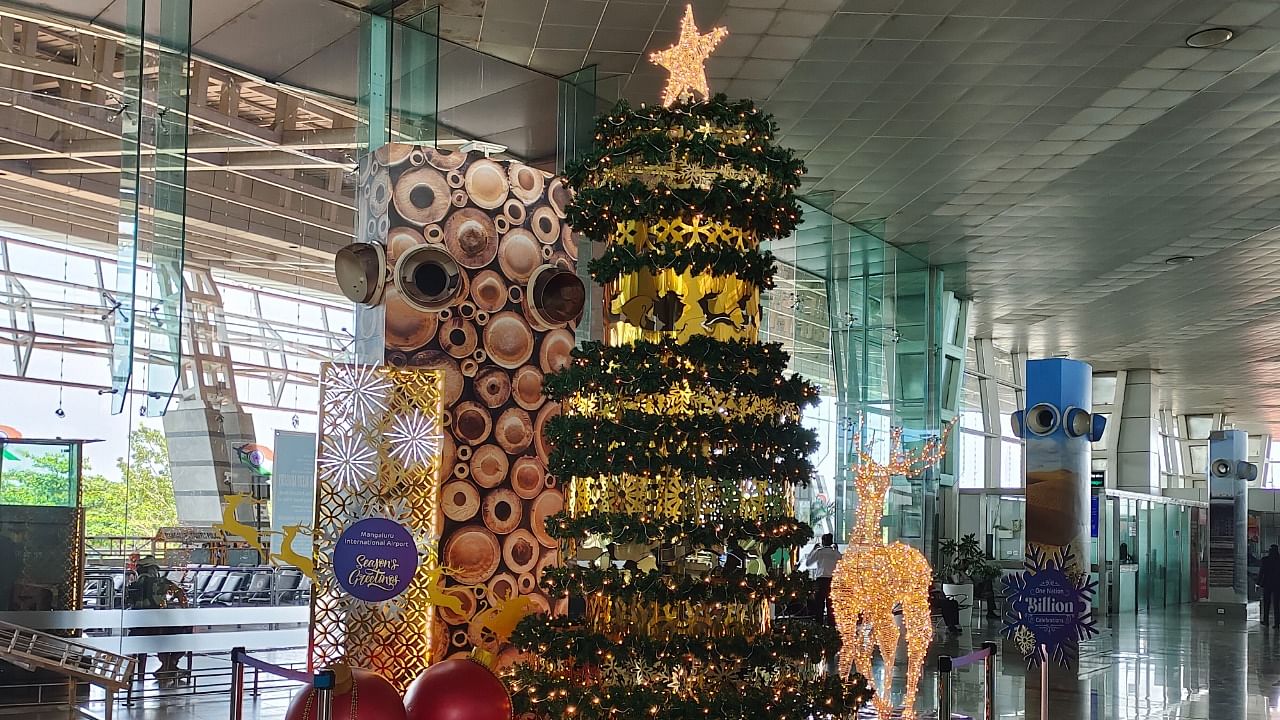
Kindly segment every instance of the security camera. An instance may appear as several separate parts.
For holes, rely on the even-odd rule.
[[[420,245],[412,248],[402,254],[396,264],[394,275],[395,286],[407,303],[416,309],[428,312],[438,311],[454,303],[462,287],[462,273],[460,267],[447,250],[437,245]]]
[[[354,243],[341,248],[335,255],[335,276],[342,293],[353,302],[367,304],[376,304],[381,298],[385,283],[386,263],[382,247],[375,243]]]
[[[59,418],[65,418],[66,414],[63,408],[60,405],[54,412],[55,416]]]
[[[530,279],[528,296],[532,301],[530,307],[536,314],[553,324],[562,324],[579,320],[584,308],[586,299],[586,290],[583,281],[574,273],[564,268],[545,264],[537,270]]]

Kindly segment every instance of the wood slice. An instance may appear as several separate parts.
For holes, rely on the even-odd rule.
[[[562,177],[556,177],[551,180],[547,193],[548,201],[557,217],[561,219],[565,219],[565,208],[571,199],[571,194]]]
[[[472,479],[479,485],[486,488],[495,488],[506,479],[510,461],[508,455],[501,448],[494,444],[486,444],[475,447],[470,463]]]
[[[482,518],[486,526],[499,536],[507,534],[519,526],[523,516],[523,504],[520,498],[511,490],[504,488],[498,488],[489,492],[484,499],[482,505]]]
[[[449,632],[447,626],[437,622],[432,636],[431,657],[431,663],[442,661],[449,649]]]
[[[443,244],[444,233],[443,229],[438,223],[434,223],[424,226],[422,233],[424,238],[428,243]]]
[[[499,265],[509,281],[524,284],[532,274],[542,262],[541,246],[531,232],[523,228],[513,228],[503,237],[498,250]]]
[[[551,606],[543,593],[539,592],[534,592],[525,596],[534,605],[530,614],[549,614]]]
[[[490,264],[498,252],[498,234],[492,219],[485,213],[475,208],[461,208],[450,214],[444,226],[444,243],[457,264],[469,269],[478,269]]]
[[[461,167],[465,162],[468,154],[460,152],[454,152],[432,148],[422,148],[425,155],[426,162],[441,170],[452,170]]]
[[[516,458],[511,467],[511,485],[515,493],[520,497],[527,500],[534,499],[544,492],[546,469],[544,463],[539,458],[531,456],[523,456]]]
[[[411,366],[442,370],[444,374],[444,404],[446,408],[455,404],[462,394],[464,379],[455,360],[439,350],[428,350],[414,354],[410,361]]]
[[[440,496],[443,513],[450,519],[457,522],[463,522],[474,517],[481,506],[481,502],[478,491],[470,482],[460,480],[447,483],[441,490]]]
[[[397,166],[408,160],[415,146],[407,143],[387,143],[374,151],[374,157],[377,162],[387,167]]]
[[[489,159],[477,159],[465,170],[464,187],[472,203],[479,207],[491,210],[500,207],[508,196],[509,184],[505,173],[499,164]]]
[[[498,214],[493,217],[494,226],[498,233],[501,235],[507,232],[511,228],[511,223],[505,214]]]
[[[416,246],[426,244],[426,238],[416,229],[404,226],[398,226],[388,230],[386,254],[388,267],[394,267],[397,260],[403,253]]]
[[[444,217],[450,206],[450,192],[444,177],[438,170],[428,167],[420,167],[406,171],[394,184],[393,202],[396,210],[403,219],[418,227],[437,222]]]
[[[494,314],[484,328],[483,339],[484,347],[492,362],[509,370],[518,368],[530,359],[533,351],[534,339],[532,331],[523,317],[516,313],[508,311]]]
[[[547,402],[539,411],[534,424],[534,439],[537,455],[544,463],[548,462],[550,453],[553,447],[546,436],[545,428],[549,421],[561,413],[561,407],[559,403],[553,402]]]
[[[489,436],[492,429],[492,419],[488,410],[478,403],[473,401],[466,401],[457,405],[453,412],[453,430],[458,439],[472,446],[482,443]]]
[[[478,336],[476,328],[472,321],[457,315],[440,324],[438,333],[440,346],[450,355],[459,359],[469,358],[477,348],[478,342]]]
[[[494,436],[499,445],[511,455],[521,455],[528,449],[533,440],[534,425],[529,413],[519,408],[507,408],[498,418],[494,426]]]
[[[517,588],[521,594],[527,594],[537,590],[537,583],[533,573],[529,572],[520,574],[517,579]]]
[[[468,525],[454,532],[446,543],[443,555],[443,564],[454,570],[454,579],[463,584],[480,584],[493,575],[503,557],[497,538],[486,528],[481,525]],[[521,558],[528,552],[522,551]]]
[[[540,583],[544,572],[546,568],[559,566],[560,554],[558,548],[544,553],[540,559],[534,572],[536,581]]]
[[[459,189],[463,188],[464,180],[462,173],[458,171],[454,170],[445,173],[446,181],[451,188]],[[466,196],[465,191],[453,193],[454,204],[460,206],[466,206]]]
[[[470,290],[471,298],[478,309],[491,313],[499,312],[508,302],[507,284],[497,272],[492,270],[485,270],[476,274],[471,282]]]
[[[539,409],[545,401],[545,397],[543,393],[543,372],[534,366],[527,365],[519,368],[513,375],[513,396],[517,404],[522,408],[529,411],[534,411]]]
[[[474,382],[477,397],[489,408],[497,408],[507,403],[511,395],[511,378],[510,373],[503,369],[490,367],[483,370],[478,374]]]
[[[442,437],[440,456],[439,472],[437,478],[437,482],[443,483],[451,479],[456,456],[456,445],[451,432],[443,432]],[[444,415],[448,418],[448,412]]]
[[[530,531],[522,528],[514,531],[503,539],[502,556],[508,570],[518,573],[530,572],[536,565],[542,553],[542,549],[536,539]]]
[[[386,214],[392,199],[393,190],[389,173],[384,170],[379,170],[371,176],[368,188],[364,195],[364,201],[373,215],[381,216]]]
[[[503,206],[502,212],[510,227],[518,227],[522,225],[527,216],[526,206],[516,199],[509,199]]]
[[[541,197],[545,185],[546,177],[544,173],[536,169],[520,163],[512,163],[508,168],[508,174],[512,194],[522,202],[527,205],[537,201]]]
[[[536,238],[543,244],[553,244],[560,238],[560,220],[549,206],[544,205],[537,208],[532,212],[531,227]]]
[[[553,373],[565,369],[572,361],[571,353],[575,345],[575,337],[571,331],[562,328],[551,331],[543,337],[539,351],[539,363],[544,373]]]
[[[435,334],[437,329],[437,314],[423,312],[407,304],[398,290],[392,286],[385,289],[385,304],[384,341],[387,347],[409,352],[415,351],[426,345]]]
[[[533,502],[530,514],[530,527],[534,535],[543,546],[550,548],[559,547],[559,541],[549,535],[546,530],[546,519],[560,513],[564,508],[564,498],[560,490],[545,490]]]
[[[486,584],[487,598],[490,606],[495,606],[518,593],[518,584],[517,579],[512,573],[501,572],[494,575]]]
[[[576,263],[579,257],[579,250],[578,239],[570,226],[565,222],[561,227],[561,246],[568,257]]]

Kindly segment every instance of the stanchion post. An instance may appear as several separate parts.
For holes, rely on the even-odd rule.
[[[998,645],[993,641],[986,641],[981,644],[987,654],[984,659],[985,688],[984,693],[984,720],[996,720],[995,697],[996,674],[995,665],[996,656]]]
[[[230,720],[242,720],[244,693],[244,665],[240,658],[245,652],[245,647],[234,647],[231,654],[232,664],[232,672],[230,694]]]
[[[312,685],[314,692],[316,707],[315,720],[332,720],[331,707],[335,678],[334,671],[325,669],[319,671],[314,675]]]
[[[943,655],[938,658],[938,684],[937,688],[938,710],[937,716],[939,720],[950,720],[952,713],[951,693],[952,689],[951,675],[953,668],[953,658],[947,655]]]
[[[1040,689],[1041,693],[1040,704],[1040,713],[1039,720],[1047,720],[1048,716],[1049,670],[1049,651],[1047,645],[1040,645],[1039,650],[1041,662],[1041,676]]]

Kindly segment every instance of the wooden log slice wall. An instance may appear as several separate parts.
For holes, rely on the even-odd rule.
[[[558,544],[544,532],[543,520],[565,506],[561,490],[546,470],[549,448],[542,434],[546,421],[560,411],[542,395],[541,377],[568,364],[580,311],[571,317],[538,306],[539,277],[558,268],[574,272],[578,246],[563,217],[569,193],[560,180],[530,166],[480,156],[396,145],[378,155],[372,181],[389,196],[385,249],[389,276],[394,277],[397,260],[419,244],[443,248],[461,269],[461,289],[448,305],[430,313],[408,303],[392,282],[387,282],[385,332],[387,362],[444,370],[446,423],[440,483],[444,531],[439,544],[440,562],[454,572],[445,576],[444,593],[459,599],[460,612],[454,607],[437,609],[436,660],[467,653],[477,642],[488,646],[493,638],[485,619],[513,596],[524,596],[534,610],[555,610],[537,585],[543,569],[558,563]]]

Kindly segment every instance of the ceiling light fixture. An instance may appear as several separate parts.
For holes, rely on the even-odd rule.
[[[1168,265],[1182,265],[1190,263],[1196,259],[1192,256],[1186,255],[1181,255],[1168,258],[1164,261]]]
[[[1225,44],[1235,37],[1235,33],[1232,29],[1221,27],[1200,30],[1187,37],[1185,42],[1188,47],[1200,49],[1214,48]]]

